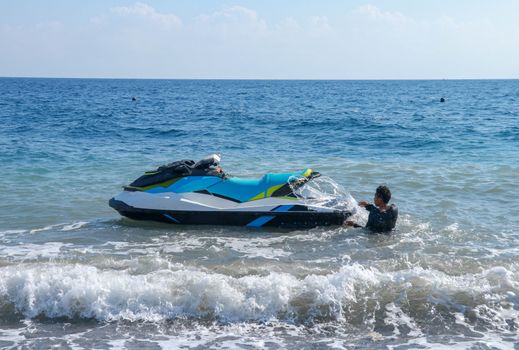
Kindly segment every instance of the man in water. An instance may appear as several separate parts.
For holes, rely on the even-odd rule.
[[[394,229],[398,216],[398,209],[395,204],[387,205],[391,198],[391,193],[388,187],[381,185],[376,190],[374,197],[374,204],[369,204],[365,201],[360,202],[357,204],[369,211],[368,221],[365,227],[371,231],[376,233],[389,232]],[[352,221],[346,221],[346,226],[363,227]]]

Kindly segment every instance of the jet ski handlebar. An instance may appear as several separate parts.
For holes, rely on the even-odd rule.
[[[212,166],[218,166],[220,163],[221,158],[220,155],[216,154],[212,154],[212,155],[206,157],[196,163],[193,167],[196,169],[206,169]]]

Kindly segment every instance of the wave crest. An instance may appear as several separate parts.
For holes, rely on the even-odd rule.
[[[495,267],[474,275],[449,276],[439,271],[416,268],[393,272],[385,272],[355,264],[343,266],[339,271],[325,275],[309,275],[301,280],[287,273],[271,273],[265,276],[253,275],[237,278],[231,276],[183,267],[178,270],[165,269],[146,274],[134,275],[125,270],[101,270],[91,266],[77,265],[59,265],[50,263],[43,265],[27,265],[22,269],[12,266],[0,267],[0,304],[8,305],[26,318],[44,317],[93,318],[101,321],[124,320],[164,321],[181,317],[228,322],[279,320],[301,323],[341,320],[356,324],[366,324],[386,305],[397,305],[414,317],[419,317],[424,308],[432,308],[441,305],[449,310],[451,315],[484,305],[501,310],[506,307],[508,316],[515,324],[519,324],[519,313],[513,310],[519,291],[519,274],[502,267]]]

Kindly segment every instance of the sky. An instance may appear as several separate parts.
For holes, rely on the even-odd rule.
[[[186,0],[143,0],[137,1],[93,0],[86,1],[72,0],[0,0],[0,76],[7,77],[156,78],[179,79],[501,79],[519,79],[519,1],[515,0],[313,0],[250,0],[246,1]]]

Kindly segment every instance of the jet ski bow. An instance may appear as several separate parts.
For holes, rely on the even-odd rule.
[[[318,226],[341,225],[351,212],[309,204],[310,200],[302,195],[305,184],[321,174],[310,169],[287,173],[270,173],[255,179],[228,177],[219,166],[220,160],[219,155],[213,155],[196,163],[191,160],[181,160],[162,166],[155,170],[147,172],[129,185],[124,187],[124,191],[109,200],[109,205],[122,215],[135,220],[150,220],[175,224],[198,225],[226,225],[256,227],[265,226],[307,228]]]

